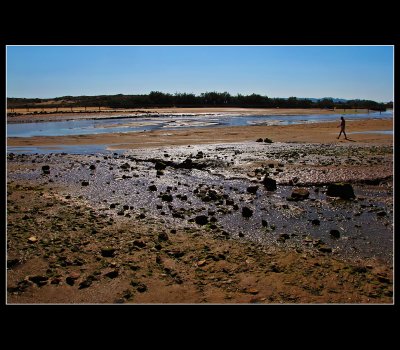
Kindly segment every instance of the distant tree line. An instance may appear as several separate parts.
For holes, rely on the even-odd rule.
[[[83,96],[66,96],[48,99],[7,98],[7,104],[8,108],[44,108],[49,107],[53,108],[80,107],[101,107],[118,108],[165,107],[227,107],[262,108],[317,108],[332,109],[336,108],[343,109],[368,109],[378,111],[383,111],[389,108],[393,108],[393,102],[384,103],[380,103],[370,100],[350,100],[338,101],[331,98],[317,99],[319,100],[293,97],[285,98],[271,98],[257,94],[245,95],[238,94],[234,96],[226,92],[207,92],[197,95],[190,93],[180,93],[170,94],[157,91],[153,91],[146,95],[125,95],[121,94],[115,95]]]

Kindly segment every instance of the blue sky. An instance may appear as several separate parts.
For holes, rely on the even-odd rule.
[[[366,99],[382,102],[393,101],[393,46],[7,46],[7,97],[46,98],[65,96],[128,94],[147,94],[152,91],[161,91],[165,93],[193,93],[197,95],[206,91],[228,92],[232,95],[241,94],[247,95],[254,93],[270,97],[330,97],[352,99]]]

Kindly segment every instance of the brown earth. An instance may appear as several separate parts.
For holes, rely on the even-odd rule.
[[[390,268],[374,260],[351,263],[340,260],[318,250],[307,252],[290,251],[277,247],[260,247],[253,243],[244,243],[224,237],[216,237],[204,229],[177,229],[161,226],[151,218],[143,217],[112,219],[89,207],[83,199],[65,197],[66,189],[47,185],[33,186],[29,183],[13,182],[8,185],[7,214],[8,218],[7,249],[7,304],[72,304],[81,303],[88,304],[107,303],[163,304],[167,303],[184,304],[208,303],[215,304],[264,303],[272,304],[347,303],[392,303],[393,288]]]

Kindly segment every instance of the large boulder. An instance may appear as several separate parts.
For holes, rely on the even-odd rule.
[[[337,197],[339,197],[343,199],[346,199],[355,198],[355,196],[352,185],[348,183],[336,183],[328,185],[326,196]]]

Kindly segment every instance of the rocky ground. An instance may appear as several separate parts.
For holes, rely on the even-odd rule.
[[[89,155],[55,154],[8,154],[7,167],[7,303],[97,303],[217,303],[273,303],[393,303],[393,149],[387,145],[338,145],[271,143],[264,139],[245,143],[153,148]],[[332,185],[339,182],[348,184],[345,190],[336,191]]]

